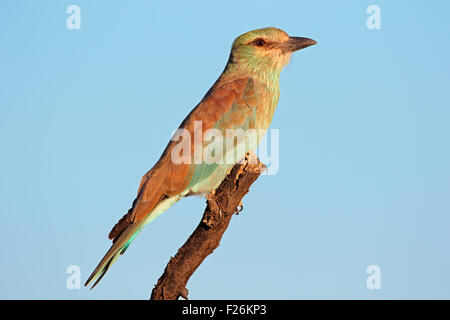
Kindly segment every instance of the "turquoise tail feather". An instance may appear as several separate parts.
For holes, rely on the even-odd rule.
[[[179,195],[169,198],[160,203],[153,211],[148,214],[146,219],[140,223],[131,223],[113,242],[113,244],[88,279],[85,284],[87,287],[92,281],[96,280],[90,289],[94,288],[106,273],[113,263],[118,259],[120,255],[124,254],[132,242],[140,232],[144,226],[152,221],[165,211],[186,194],[184,193]]]
[[[100,262],[96,268],[92,273],[86,282],[84,286],[88,286],[92,281],[96,280],[90,289],[93,289],[103,277],[111,266],[128,248],[131,243],[139,233],[142,229],[142,224],[138,225],[130,224],[123,232],[113,243],[111,247]]]

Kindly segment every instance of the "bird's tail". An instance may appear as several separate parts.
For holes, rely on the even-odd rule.
[[[92,281],[96,280],[91,289],[95,287],[105,274],[113,263],[117,260],[120,255],[124,253],[130,244],[139,233],[143,227],[143,223],[130,223],[116,239],[115,237],[113,244],[88,279],[85,284],[87,287]]]
[[[128,212],[114,227],[109,234],[109,238],[113,240],[113,244],[88,279],[85,284],[87,287],[92,281],[96,280],[91,289],[95,287],[118,257],[124,253],[135,238],[143,228],[144,226],[152,221],[166,210],[183,196],[183,194],[169,198],[163,199],[155,192],[155,197],[157,201],[147,201],[145,206],[141,206],[134,203],[132,208]],[[133,220],[132,215],[136,212],[149,212],[144,219],[137,220]]]

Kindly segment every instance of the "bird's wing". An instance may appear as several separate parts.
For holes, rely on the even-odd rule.
[[[110,240],[116,238],[126,227],[131,222],[139,223],[145,220],[148,214],[164,199],[179,194],[184,191],[189,184],[195,170],[194,157],[194,124],[201,121],[202,132],[212,128],[223,130],[241,127],[251,116],[257,103],[254,83],[251,78],[239,78],[228,82],[214,85],[199,104],[195,107],[179,127],[189,132],[191,139],[191,163],[175,163],[171,158],[172,150],[180,141],[170,141],[156,165],[142,177],[136,198],[131,209],[114,227],[109,235]]]
[[[113,240],[113,244],[91,275],[85,285],[89,285],[92,281],[96,280],[93,286],[97,284],[117,258],[124,253],[130,244],[143,227],[146,220],[156,207],[165,199],[181,194],[191,182],[193,175],[199,165],[194,164],[194,125],[196,121],[201,121],[203,131],[216,127],[222,130],[240,127],[246,122],[251,110],[256,103],[253,80],[248,78],[240,78],[222,84],[219,82],[214,85],[201,102],[197,105],[179,127],[190,132],[192,160],[188,163],[177,163],[171,160],[172,151],[179,142],[174,140],[169,143],[155,166],[142,177],[137,196],[133,203],[132,207],[128,212],[113,228],[108,237]]]

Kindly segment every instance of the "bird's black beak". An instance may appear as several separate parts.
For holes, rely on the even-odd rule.
[[[294,52],[303,49],[312,45],[316,45],[318,43],[314,40],[309,38],[297,37],[290,37],[288,41],[283,44],[283,51],[286,52]]]

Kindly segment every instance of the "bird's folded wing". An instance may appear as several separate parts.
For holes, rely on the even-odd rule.
[[[110,239],[114,239],[132,222],[138,223],[143,222],[151,211],[164,199],[182,193],[189,184],[195,169],[194,156],[194,127],[201,125],[202,133],[211,128],[216,128],[222,131],[238,128],[243,126],[248,127],[249,120],[257,104],[257,98],[253,80],[249,78],[240,78],[220,84],[220,79],[208,92],[203,99],[191,112],[181,124],[180,129],[186,130],[190,135],[191,159],[187,164],[171,160],[173,148],[180,142],[172,139],[165,149],[155,166],[142,177],[137,196],[130,210],[114,227],[109,236]]]

